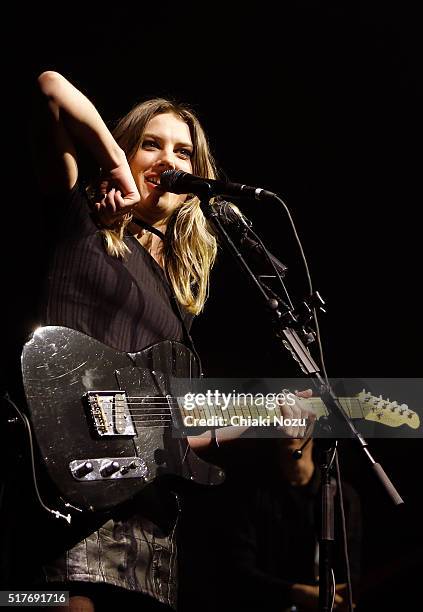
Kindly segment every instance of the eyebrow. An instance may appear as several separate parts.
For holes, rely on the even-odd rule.
[[[143,138],[151,138],[163,142],[163,138],[153,133],[144,133]],[[179,142],[174,144],[176,145],[174,146],[179,146],[189,149],[187,148],[192,149],[194,148],[192,143],[189,143]]]

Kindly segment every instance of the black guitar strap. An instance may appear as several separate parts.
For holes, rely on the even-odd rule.
[[[137,218],[133,217],[132,222],[146,230],[158,236],[161,240],[165,240],[165,236],[161,231],[140,219],[135,219]]]
[[[171,285],[169,281],[172,293],[172,302],[173,308],[182,323],[185,343],[190,349],[196,357],[199,367],[200,372],[200,376],[204,376],[203,375],[201,360],[196,349],[191,335],[185,322],[183,314],[181,305],[178,301]]]

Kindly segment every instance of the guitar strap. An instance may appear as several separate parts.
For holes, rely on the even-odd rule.
[[[203,375],[201,360],[198,353],[196,349],[191,335],[186,324],[183,314],[181,305],[177,299],[170,282],[169,283],[172,293],[171,295],[173,308],[181,322],[183,327],[184,339],[185,344],[188,346],[195,356],[197,360],[200,372],[200,377],[204,376]]]
[[[164,241],[165,237],[165,236],[161,231],[140,219],[135,219],[137,218],[133,217],[132,222],[146,230],[157,235],[160,239]]]

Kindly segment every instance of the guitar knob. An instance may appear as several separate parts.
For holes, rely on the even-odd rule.
[[[88,461],[86,461],[74,469],[73,472],[74,476],[81,478],[93,471],[93,466],[92,462]]]
[[[118,471],[119,471],[120,467],[119,463],[116,461],[110,461],[104,465],[100,470],[101,475],[104,477],[110,476]]]

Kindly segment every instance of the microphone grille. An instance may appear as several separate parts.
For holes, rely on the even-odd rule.
[[[180,170],[166,170],[161,174],[160,179],[160,185],[170,191],[175,184],[179,177],[185,173]]]

